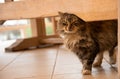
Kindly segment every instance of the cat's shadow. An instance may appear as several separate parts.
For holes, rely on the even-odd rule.
[[[92,75],[99,75],[102,74],[100,75],[111,74],[113,72],[117,72],[117,71],[116,67],[110,66],[102,66],[98,67],[93,67]]]

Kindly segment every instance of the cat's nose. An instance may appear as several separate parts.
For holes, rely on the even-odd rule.
[[[72,31],[72,29],[67,30],[70,31]]]
[[[72,31],[73,29],[73,27],[68,27],[68,31]]]

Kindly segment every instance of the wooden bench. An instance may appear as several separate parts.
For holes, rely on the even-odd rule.
[[[11,0],[5,0],[9,2],[6,3],[1,3],[0,6],[0,20],[20,19],[24,19],[27,18],[31,19],[32,29],[34,36],[35,37],[24,39],[19,40],[9,47],[5,49],[7,50],[11,50],[12,51],[17,50],[21,50],[27,48],[31,46],[36,46],[42,43],[61,43],[61,41],[55,41],[59,39],[52,39],[52,42],[50,38],[57,37],[57,35],[54,36],[49,38],[45,36],[45,32],[44,18],[47,17],[53,17],[57,15],[58,15],[58,11],[74,13],[78,15],[80,17],[86,21],[97,20],[114,19],[118,18],[118,4],[117,0],[23,0],[15,2],[10,2]],[[119,37],[118,42],[118,52],[119,52],[120,51],[119,47],[120,43],[120,26],[118,29],[118,39]],[[120,53],[117,54],[119,55],[118,59],[119,63],[118,62],[120,68]],[[120,74],[120,69],[119,67],[119,76]],[[120,22],[119,23],[120,25]]]

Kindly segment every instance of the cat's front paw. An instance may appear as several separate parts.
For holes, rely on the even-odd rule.
[[[83,75],[91,75],[91,70],[83,69],[82,72]]]

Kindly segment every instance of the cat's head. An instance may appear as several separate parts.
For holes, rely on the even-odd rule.
[[[59,22],[58,29],[64,31],[66,33],[75,33],[81,29],[82,27],[83,29],[83,26],[85,22],[86,21],[84,21],[77,16],[73,14],[69,13],[65,13],[59,12],[60,19]]]

